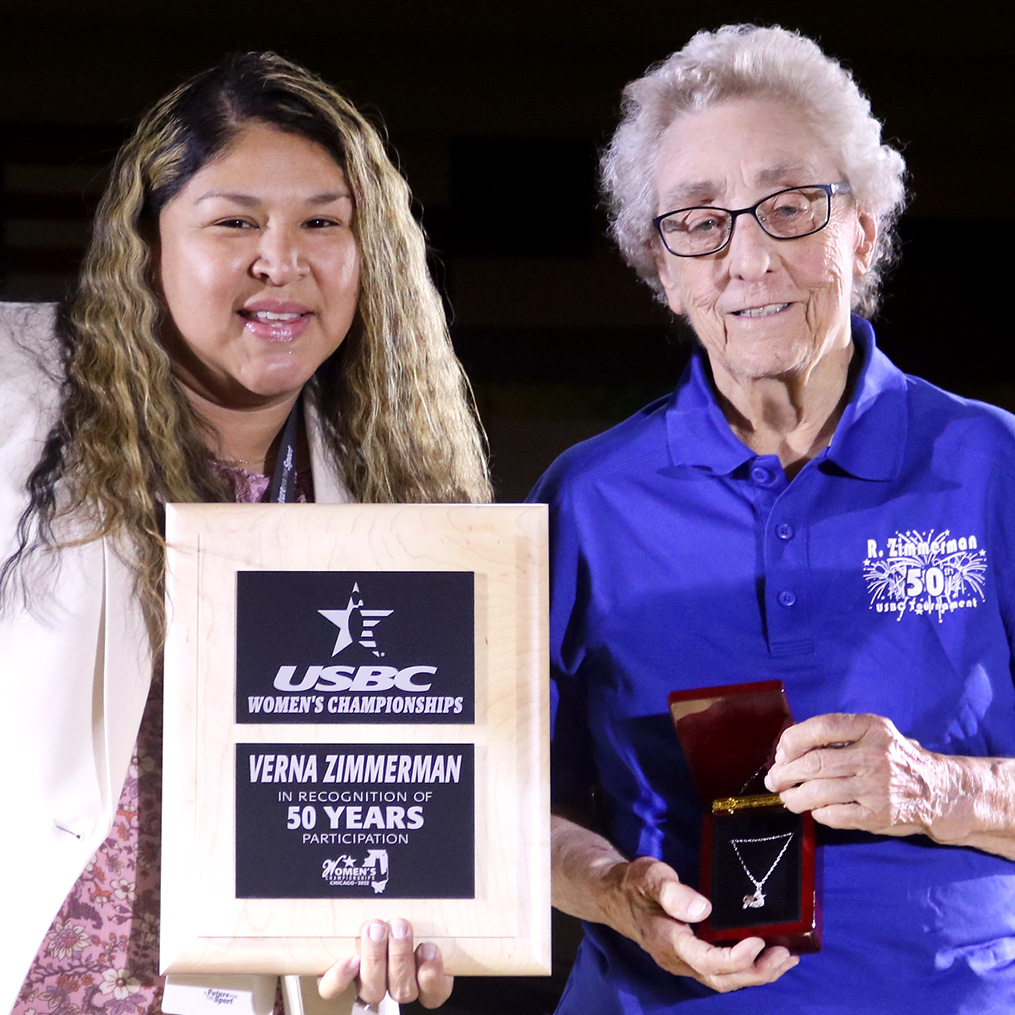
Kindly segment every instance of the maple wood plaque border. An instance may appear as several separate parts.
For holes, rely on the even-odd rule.
[[[417,939],[436,942],[454,975],[550,973],[549,796],[546,509],[538,505],[168,505],[167,510],[167,582],[161,956],[163,972],[317,974],[355,950],[363,921],[404,917],[413,923]]]

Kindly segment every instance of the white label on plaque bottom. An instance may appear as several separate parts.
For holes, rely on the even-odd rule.
[[[198,975],[194,976],[171,976],[167,979],[161,1010],[168,1015],[270,1015],[273,1009],[278,977],[268,976],[230,975],[226,976]]]

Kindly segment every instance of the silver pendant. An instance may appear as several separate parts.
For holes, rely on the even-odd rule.
[[[755,886],[755,893],[743,896],[742,908],[747,909],[764,908],[766,897],[762,890],[764,885],[775,870],[785,854],[795,834],[794,831],[765,837],[736,839],[730,839],[730,844],[742,868],[744,873]],[[780,841],[785,840],[778,854],[763,878],[759,880],[754,877],[743,857],[739,845]]]

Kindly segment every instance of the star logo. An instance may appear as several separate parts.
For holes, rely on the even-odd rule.
[[[382,658],[384,653],[378,650],[373,630],[380,621],[392,614],[392,610],[363,609],[363,602],[357,582],[353,587],[347,606],[341,610],[319,610],[318,613],[338,628],[338,635],[332,653],[332,658],[357,641],[362,646],[371,650],[376,657]],[[356,639],[352,632],[354,617],[358,612],[360,637]]]

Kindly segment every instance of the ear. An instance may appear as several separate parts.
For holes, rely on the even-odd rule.
[[[854,257],[854,275],[859,276],[867,272],[872,264],[878,232],[878,225],[877,216],[861,208],[858,212],[857,225],[857,240]]]
[[[683,300],[680,291],[678,276],[678,263],[680,259],[663,250],[656,249],[654,253],[654,260],[657,274],[665,295],[668,306],[675,315],[682,316],[684,312]]]

